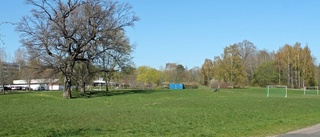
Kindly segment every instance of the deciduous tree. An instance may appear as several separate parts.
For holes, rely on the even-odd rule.
[[[114,75],[114,73],[121,70],[125,75],[126,71],[126,68],[130,68],[133,64],[131,55],[133,51],[134,46],[130,44],[130,42],[123,31],[119,31],[112,40],[106,41],[102,44],[102,48],[105,50],[106,49],[110,49],[102,53],[98,56],[94,57],[94,64],[98,66],[98,67],[101,73],[102,71],[102,76],[106,81],[106,91],[108,91],[108,83],[110,82]],[[110,47],[114,47],[115,48],[110,48]]]
[[[253,84],[255,84],[261,87],[266,87],[264,86],[276,84],[278,83],[278,75],[276,66],[274,61],[268,61],[270,62],[265,62],[259,65],[254,74]]]
[[[0,84],[3,90],[4,95],[5,93],[5,91],[3,85],[4,87],[4,83],[5,85],[7,81],[5,80],[7,79],[5,74],[4,72],[4,68],[3,63],[5,62],[6,58],[6,52],[4,48],[0,48]]]
[[[314,85],[316,84],[315,71],[314,59],[312,58],[310,49],[306,46],[302,48],[300,43],[296,43],[292,46],[288,44],[287,44],[280,48],[276,55],[275,61],[276,61],[278,68],[279,78],[281,77],[285,77],[282,83],[285,83],[292,88],[300,88],[306,85]]]
[[[240,56],[242,60],[242,64],[244,65],[246,73],[247,73],[248,78],[248,82],[252,80],[254,72],[257,67],[256,59],[257,49],[255,45],[251,42],[247,40],[241,41],[243,42],[238,43],[239,47]]]
[[[151,87],[153,83],[154,84],[159,84],[160,72],[157,70],[153,68],[146,66],[141,66],[137,68],[137,81],[141,82],[145,85],[149,87]]]
[[[185,72],[186,69],[183,65],[179,64],[178,64],[175,69],[176,73],[175,80],[176,83],[179,83],[184,82]]]
[[[189,82],[201,83],[201,68],[199,67],[193,67],[192,69],[188,70],[188,74]]]
[[[208,86],[211,79],[212,80],[214,77],[214,73],[215,69],[214,71],[213,61],[210,59],[205,59],[204,63],[201,68],[200,72],[202,81],[204,85]]]
[[[26,0],[26,2],[35,7],[32,11],[32,16],[23,17],[21,21],[18,25],[17,30],[22,33],[22,44],[31,52],[35,53],[43,65],[52,68],[60,70],[64,76],[64,92],[63,96],[66,98],[71,98],[71,83],[74,67],[77,61],[90,61],[92,57],[97,56],[119,45],[110,46],[109,48],[103,48],[103,44],[113,39],[119,31],[123,30],[128,26],[133,26],[138,19],[132,9],[128,4],[123,4],[116,1],[110,1],[104,2],[97,0],[44,0],[40,1],[32,0]]]
[[[234,85],[245,85],[243,84],[247,83],[247,76],[244,65],[242,62],[240,53],[239,48],[240,47],[236,44],[234,44],[227,47],[224,50],[224,54],[222,55],[223,59],[222,61],[222,65],[220,66],[223,71],[219,72],[223,74],[220,74],[226,82],[230,82],[231,83],[231,87],[232,89]]]

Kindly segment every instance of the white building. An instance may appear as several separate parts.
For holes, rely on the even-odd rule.
[[[59,79],[31,79],[30,82],[30,89],[35,90],[62,90],[63,88],[63,86],[60,86],[59,83]],[[26,80],[13,80],[13,82],[14,86],[29,87],[28,81]]]

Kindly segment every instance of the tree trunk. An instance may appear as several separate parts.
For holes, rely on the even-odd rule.
[[[287,86],[290,86],[290,69],[289,60],[289,56],[288,54],[287,63]]]
[[[80,92],[83,96],[85,93],[85,86],[86,86],[85,82],[81,81],[80,84],[81,84],[80,87]]]
[[[278,84],[281,85],[281,67],[279,61],[278,62]]]
[[[66,67],[68,68],[65,69],[65,73],[64,76],[65,74],[64,85],[64,90],[63,97],[67,99],[71,99],[72,97],[71,92],[72,94],[72,85],[71,81],[73,69],[74,67],[75,61],[70,61],[72,62],[68,63]]]
[[[301,88],[301,73],[299,69],[298,74],[298,78],[299,88]]]
[[[3,84],[2,86],[3,94],[5,94],[5,89]]]
[[[233,59],[231,55],[231,89],[233,89]]]
[[[71,94],[71,80],[70,76],[65,76],[64,87],[63,97],[67,99],[71,99],[72,95]]]
[[[107,75],[105,71],[104,73],[104,77],[106,84],[105,82],[106,86],[106,92],[110,91],[109,90],[108,85],[109,78],[107,78]],[[111,73],[111,72],[110,71],[110,73]]]
[[[300,52],[298,55],[298,87],[301,88],[301,70],[300,57]]]
[[[80,85],[80,87],[79,94],[82,95],[86,94],[85,93],[85,82],[83,80],[79,80],[77,81],[78,85],[78,89]]]
[[[32,89],[31,88],[31,81],[32,80],[28,79],[28,90],[30,93]]]
[[[108,82],[106,82],[106,92],[110,91],[109,90],[108,86]]]
[[[106,81],[106,92],[110,91],[109,90],[109,86],[108,84],[110,80],[110,79],[106,79],[105,83]]]
[[[290,79],[291,83],[291,88],[294,88],[294,83],[293,79],[294,75],[293,73],[292,66],[290,66],[290,70],[291,74],[290,72],[291,78],[290,76],[291,81]]]

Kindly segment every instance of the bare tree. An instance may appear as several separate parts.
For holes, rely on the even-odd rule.
[[[91,62],[87,61],[79,61],[81,62],[76,62],[75,66],[74,71],[73,79],[77,82],[77,89],[78,89],[80,85],[80,89],[79,94],[84,95],[85,93],[85,89],[86,83],[89,83],[98,72],[95,68]]]
[[[53,76],[50,74],[57,74],[57,72],[50,72],[49,74],[43,75],[43,73],[47,70],[49,70],[45,67],[44,67],[39,59],[40,58],[33,58],[31,57],[33,56],[29,57],[27,63],[26,61],[26,65],[21,69],[20,75],[21,79],[25,80],[26,81],[28,86],[28,90],[32,91],[31,90],[31,80],[34,79],[43,78],[47,78]]]
[[[0,26],[4,24],[14,25],[18,25],[16,23],[10,22],[0,22]],[[3,36],[0,32],[0,40],[1,44],[3,44],[4,46],[5,43],[2,38],[4,35]]]
[[[15,50],[14,55],[14,62],[20,65],[21,66],[26,64],[26,59],[28,58],[28,54],[27,54],[26,50],[25,50],[21,48],[17,48],[19,49]]]
[[[4,62],[6,60],[7,56],[5,49],[6,48],[0,48],[0,62]]]
[[[132,65],[132,59],[131,54],[133,51],[133,45],[130,45],[129,39],[126,37],[124,32],[123,31],[119,31],[115,36],[116,36],[111,42],[109,41],[105,41],[104,45],[103,43],[103,48],[107,49],[111,46],[116,48],[111,48],[94,59],[96,64],[99,66],[100,70],[103,74],[103,77],[106,81],[106,91],[108,91],[108,83],[110,82],[114,75],[114,73],[120,70],[124,71],[127,67]]]
[[[255,59],[256,53],[257,55],[257,50],[255,45],[251,42],[247,40],[243,40],[245,41],[238,43],[240,52],[241,60],[242,58],[242,64],[246,65],[245,66],[245,70],[247,74],[248,78],[248,81],[251,81],[253,79],[253,75],[255,70],[257,67]]]
[[[35,57],[40,59],[42,63],[47,67],[60,70],[64,76],[64,92],[63,96],[66,98],[71,98],[71,81],[75,64],[78,61],[88,61],[99,54],[116,47],[112,46],[105,49],[103,48],[102,44],[113,39],[118,32],[128,26],[133,26],[138,19],[132,11],[132,7],[127,4],[123,4],[116,1],[110,1],[104,2],[97,0],[44,0],[40,1],[30,0],[26,0],[27,3],[35,7],[32,11],[32,16],[23,17],[21,21],[18,25],[17,30],[22,33],[22,43],[31,52],[36,53]]]
[[[21,48],[17,48],[19,49],[15,50],[14,55],[14,63],[18,64],[19,66],[19,74],[18,78],[20,79],[24,79],[23,73],[24,73],[27,66],[25,65],[27,65],[27,61],[26,59],[28,58],[28,54],[27,54],[26,50],[25,50]]]
[[[205,60],[200,70],[200,75],[203,83],[201,84],[208,86],[210,81],[210,80],[214,79],[214,74],[216,70],[212,69],[214,68],[214,62],[210,59],[205,59]]]
[[[6,57],[6,52],[5,48],[0,48],[0,84],[2,85],[2,89],[4,89],[4,85],[6,84],[10,84],[15,78],[17,78],[19,71],[19,66],[14,63],[10,63],[6,62],[7,56]],[[4,91],[3,93],[5,93]]]
[[[84,94],[85,92],[85,84],[91,81],[95,75],[102,73],[102,77],[106,80],[106,91],[108,91],[108,84],[113,77],[114,77],[114,73],[120,70],[122,70],[126,67],[131,65],[132,63],[132,59],[131,54],[133,50],[133,46],[129,44],[129,39],[126,37],[124,32],[122,31],[118,31],[114,38],[103,42],[104,43],[100,44],[104,52],[96,56],[94,56],[96,51],[92,51],[87,53],[88,59],[89,57],[92,62],[86,61],[76,62],[76,67],[75,72],[78,73],[72,77],[77,81],[78,86],[80,86],[80,94]]]
[[[5,81],[6,77],[5,79],[4,68],[4,64],[3,64],[6,59],[6,53],[4,48],[0,48],[0,82],[4,95],[5,93],[4,87]]]
[[[200,67],[194,67],[188,71],[189,78],[189,82],[193,82],[200,83],[201,81],[201,77],[200,73],[201,69]]]

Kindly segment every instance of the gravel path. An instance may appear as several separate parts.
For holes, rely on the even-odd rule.
[[[283,135],[279,135],[278,137],[320,137],[320,124],[319,124],[305,128],[290,132],[287,133]]]

